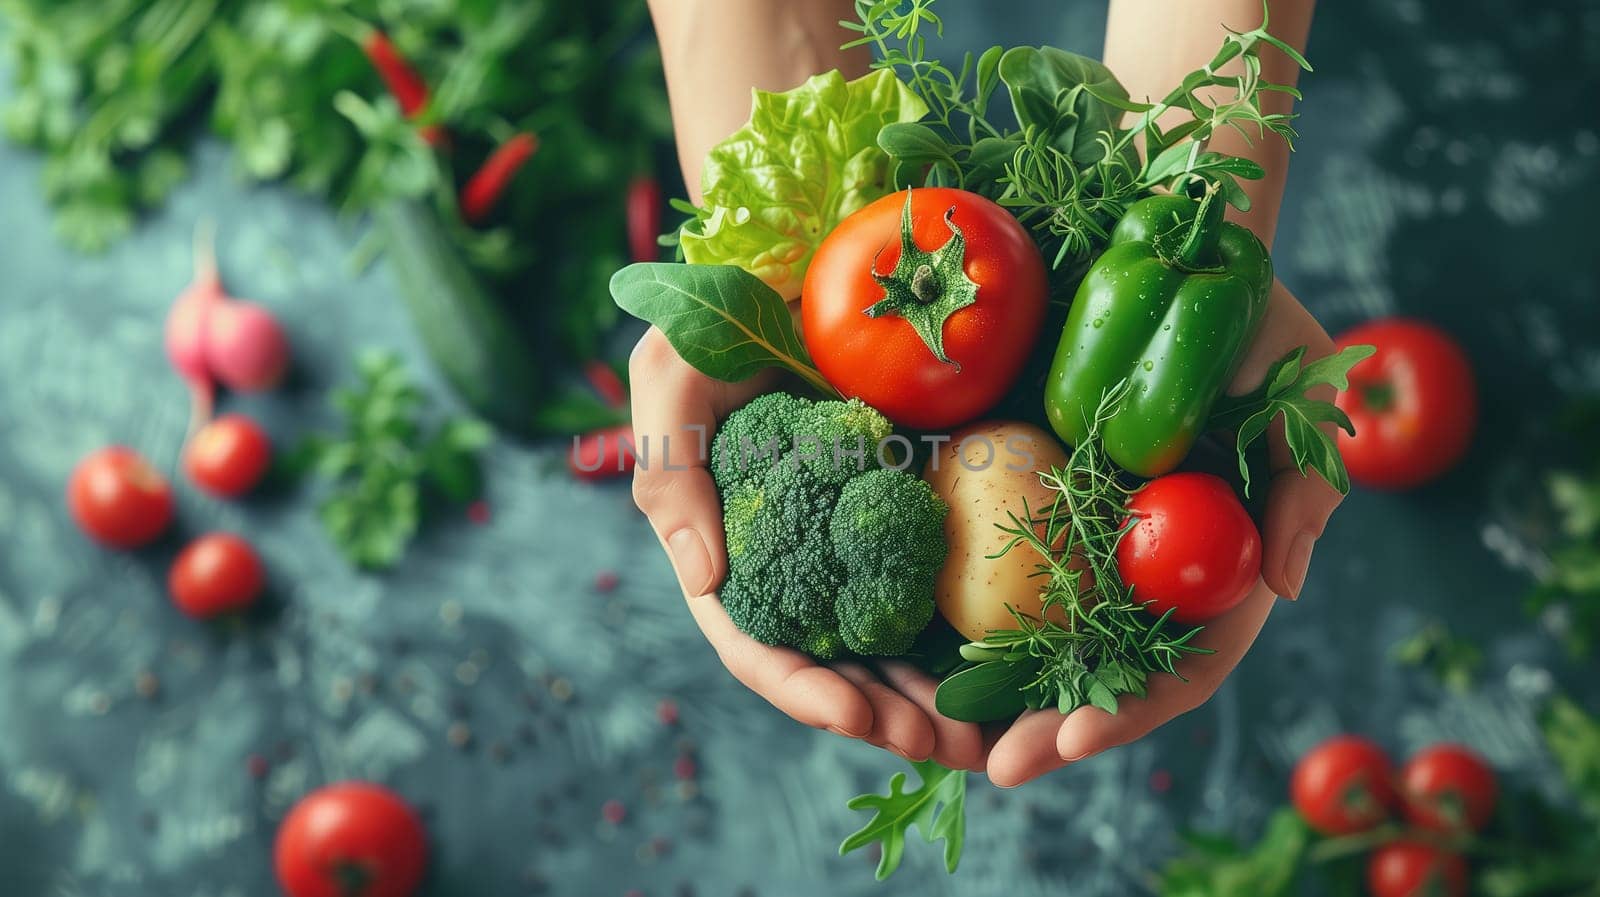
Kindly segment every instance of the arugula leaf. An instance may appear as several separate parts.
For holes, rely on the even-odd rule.
[[[785,298],[798,297],[804,273],[818,244],[843,218],[892,190],[889,157],[877,143],[880,128],[892,123],[916,121],[928,111],[926,105],[890,71],[879,70],[848,83],[837,70],[814,76],[794,89],[777,94],[756,90],[749,123],[712,149],[705,160],[702,180],[704,206],[679,232],[684,259],[695,264],[732,264],[757,276]]]
[[[915,790],[904,791],[907,775],[900,771],[891,778],[887,796],[870,793],[857,796],[848,803],[849,809],[877,811],[872,819],[862,828],[845,839],[838,850],[841,856],[876,842],[881,842],[881,854],[876,873],[877,880],[887,879],[898,867],[903,855],[906,835],[912,826],[917,826],[928,844],[944,839],[944,859],[947,872],[955,873],[963,847],[965,828],[966,771],[949,769],[931,760],[910,762],[922,781]]]
[[[1285,897],[1298,892],[1293,889],[1311,834],[1292,807],[1283,807],[1271,817],[1261,838],[1256,844],[1246,847],[1229,838],[1200,835],[1185,836],[1189,852],[1169,862],[1158,874],[1156,890],[1160,897]]]
[[[345,432],[337,435],[319,434],[304,440],[286,461],[286,471],[292,475],[314,474],[332,485],[318,511],[331,540],[354,565],[369,569],[387,568],[397,562],[420,527],[426,496],[431,491],[452,502],[469,502],[482,493],[482,473],[477,454],[493,439],[490,429],[478,420],[450,419],[428,433],[421,422],[427,399],[412,381],[398,356],[387,352],[368,352],[359,359],[360,384],[337,392],[333,402],[346,418]]]
[[[731,265],[689,265],[665,263],[637,263],[618,270],[609,283],[615,303],[625,311],[658,327],[683,359],[708,376],[730,382],[742,381],[767,367],[786,367],[826,394],[837,394],[812,364],[786,302],[771,287],[743,268]]]
[[[1354,346],[1301,366],[1306,347],[1297,348],[1272,365],[1259,388],[1247,395],[1220,399],[1207,423],[1207,430],[1235,430],[1240,473],[1247,496],[1252,482],[1245,451],[1279,416],[1284,420],[1286,441],[1294,463],[1303,477],[1312,469],[1342,494],[1347,494],[1351,484],[1335,440],[1319,428],[1319,423],[1333,423],[1354,436],[1354,427],[1347,415],[1330,402],[1306,398],[1305,392],[1328,384],[1339,390],[1348,389],[1348,370],[1377,351],[1370,345]]]

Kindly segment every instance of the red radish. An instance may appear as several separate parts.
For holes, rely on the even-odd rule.
[[[214,393],[214,381],[205,357],[204,345],[206,324],[210,312],[218,303],[227,301],[216,266],[213,244],[214,228],[207,222],[196,227],[194,238],[193,271],[191,283],[174,301],[165,325],[165,346],[170,362],[191,389],[191,432],[210,417]]]
[[[576,478],[595,481],[618,477],[631,472],[637,462],[636,445],[630,423],[599,429],[574,438],[573,447],[568,459],[569,470]]]
[[[206,321],[203,347],[207,366],[216,379],[229,388],[238,391],[259,391],[271,389],[280,383],[287,369],[289,357],[288,341],[276,318],[262,306],[247,301],[227,300],[211,309]]]
[[[192,399],[191,432],[210,419],[217,381],[234,390],[247,391],[268,389],[280,382],[288,366],[289,346],[283,330],[271,313],[259,305],[229,296],[221,283],[215,260],[212,226],[204,223],[196,229],[194,272],[191,284],[175,300],[166,322],[165,343],[170,362],[190,387]]]

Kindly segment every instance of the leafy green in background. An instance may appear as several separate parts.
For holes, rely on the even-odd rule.
[[[460,503],[476,499],[482,491],[482,475],[477,453],[492,440],[489,428],[471,419],[450,419],[430,427],[425,425],[426,397],[413,382],[399,358],[388,352],[370,352],[359,358],[359,384],[335,392],[333,403],[346,419],[343,433],[312,436],[299,446],[288,463],[291,473],[309,473],[329,484],[329,492],[320,507],[320,516],[332,541],[353,564],[368,569],[388,568],[398,561],[417,532],[430,497]]]
[[[1559,633],[1573,656],[1586,657],[1592,652],[1594,634],[1600,631],[1600,471],[1586,476],[1570,473],[1554,474],[1548,481],[1549,496],[1558,516],[1562,538],[1549,553],[1549,566],[1528,601],[1529,612],[1539,614],[1554,610],[1564,616]]]
[[[570,3],[563,0],[373,0],[0,0],[4,47],[14,75],[2,116],[6,135],[45,154],[44,186],[63,238],[82,249],[99,249],[127,232],[141,211],[154,207],[184,178],[190,144],[209,130],[231,143],[238,172],[252,181],[284,181],[357,212],[393,198],[432,197],[470,265],[536,333],[565,355],[589,358],[618,315],[605,290],[606,276],[625,262],[624,207],[629,180],[652,170],[654,154],[670,130],[658,58],[645,36],[645,4],[631,0]],[[467,228],[455,214],[455,192],[497,143],[522,130],[538,134],[541,149],[511,184],[487,230]],[[432,87],[432,100],[417,120],[406,120],[359,43],[369,27],[383,30]],[[450,135],[444,148],[431,147],[417,131],[420,124],[438,124]]]
[[[1392,647],[1391,656],[1400,665],[1420,668],[1430,673],[1440,684],[1460,694],[1470,690],[1477,672],[1484,660],[1482,651],[1475,643],[1452,632],[1444,622],[1435,619]]]
[[[1310,831],[1292,808],[1284,807],[1271,817],[1260,840],[1248,846],[1224,836],[1192,834],[1185,836],[1186,852],[1166,865],[1159,874],[1154,891],[1162,897],[1288,897],[1298,894],[1299,870],[1310,841]]]

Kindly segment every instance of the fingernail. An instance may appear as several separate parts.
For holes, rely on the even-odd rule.
[[[864,738],[867,732],[856,733],[850,732],[837,725],[828,725],[827,730],[843,737],[855,739]]]
[[[1285,576],[1290,592],[1284,596],[1290,600],[1297,600],[1307,575],[1316,537],[1312,532],[1302,531],[1295,536],[1287,554],[1285,568]]]
[[[668,539],[668,546],[681,587],[692,597],[697,597],[708,593],[712,588],[712,566],[709,552],[704,541],[697,531],[692,528],[684,528],[673,533]]]

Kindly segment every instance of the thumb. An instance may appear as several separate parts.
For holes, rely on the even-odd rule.
[[[1292,600],[1298,597],[1304,584],[1315,544],[1322,534],[1331,515],[1343,499],[1340,493],[1313,472],[1304,477],[1292,466],[1275,474],[1269,489],[1268,505],[1265,517],[1263,580],[1278,595]]]

